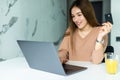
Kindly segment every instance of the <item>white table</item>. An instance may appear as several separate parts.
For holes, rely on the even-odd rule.
[[[29,68],[29,67],[24,57],[19,57],[12,59],[1,62],[0,63],[0,80],[120,80],[120,70],[117,74],[113,75],[107,74],[105,69],[105,65],[104,63],[97,65],[93,64],[89,62],[72,61],[70,61],[67,63],[76,65],[80,66],[84,66],[88,67],[88,69],[84,71],[80,72],[77,73],[69,76],[63,76],[59,75],[46,72],[42,71]]]

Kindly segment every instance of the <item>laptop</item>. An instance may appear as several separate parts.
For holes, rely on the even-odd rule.
[[[64,75],[68,75],[78,72],[83,71],[87,69],[87,67],[79,66],[72,65],[66,64],[61,64],[57,51],[53,43],[51,42],[47,42],[35,41],[19,40],[17,41],[20,48],[23,53],[24,56],[26,60],[27,61],[30,68],[44,71],[56,74],[62,75],[66,76]]]

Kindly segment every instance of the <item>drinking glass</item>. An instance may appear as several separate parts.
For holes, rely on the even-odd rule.
[[[106,69],[107,73],[112,74],[116,74],[118,71],[118,66],[119,60],[117,59],[119,59],[117,54],[115,54],[112,52],[108,52],[107,54],[106,52],[105,59]]]

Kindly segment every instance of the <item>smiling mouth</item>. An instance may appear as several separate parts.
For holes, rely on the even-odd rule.
[[[78,26],[82,25],[81,24],[81,22],[75,24]]]

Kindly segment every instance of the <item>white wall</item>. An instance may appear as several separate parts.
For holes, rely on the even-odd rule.
[[[63,34],[66,29],[67,25],[67,5],[66,0],[0,0],[0,58],[7,59],[13,58],[18,56],[22,56],[21,51],[16,41],[17,40],[22,39],[40,41],[47,41],[54,42],[58,41]],[[8,23],[13,23],[14,21],[14,23],[10,28],[10,24]],[[16,17],[12,21],[11,20],[12,17]],[[11,8],[8,10],[9,6]],[[9,11],[8,13],[6,12]],[[16,18],[16,22],[15,21]]]
[[[26,28],[25,28],[21,25],[21,21],[22,21],[20,17],[22,16],[21,14],[20,7],[21,5],[19,0],[0,0],[0,14],[1,12],[0,17],[0,33],[1,31],[0,38],[0,58],[7,59],[9,59],[15,57],[20,56],[23,54],[19,54],[19,50],[20,51],[17,44],[16,40],[19,39],[25,39]],[[16,22],[15,23],[14,18],[12,19],[14,20],[10,20],[13,18],[11,17],[15,17],[16,18]],[[8,23],[13,23],[14,21],[14,23],[10,28],[10,24]],[[9,4],[11,4],[11,8],[10,6]]]
[[[111,0],[111,10],[113,17],[114,23],[111,33],[111,45],[113,45],[115,49],[115,53],[119,54],[120,56],[120,42],[118,42],[116,41],[116,37],[119,36],[120,38],[120,7],[119,9],[120,4],[120,0]]]

